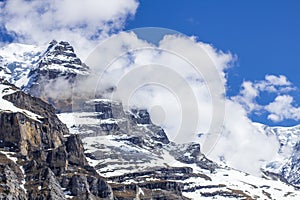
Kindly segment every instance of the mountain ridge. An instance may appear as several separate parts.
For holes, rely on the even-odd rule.
[[[72,103],[70,93],[51,95],[51,90],[60,89],[65,93],[67,90],[71,91],[78,77],[85,77],[89,75],[89,68],[77,57],[73,48],[69,43],[52,41],[46,50],[30,47],[27,54],[25,49],[14,56],[10,57],[6,54],[2,56],[3,48],[0,52],[0,76],[11,83],[20,86],[25,91],[55,106],[59,110],[51,112],[60,112],[59,119],[66,124],[71,134],[71,138],[79,137],[66,145],[71,145],[82,139],[81,156],[88,159],[82,163],[88,164],[107,180],[115,199],[124,199],[124,195],[129,195],[127,199],[140,198],[144,198],[157,190],[157,198],[184,199],[188,197],[194,199],[209,198],[258,199],[270,196],[280,199],[284,198],[297,199],[299,192],[292,186],[281,183],[276,184],[272,179],[283,181],[298,186],[300,178],[296,173],[300,168],[299,143],[293,141],[299,141],[300,127],[283,128],[279,127],[272,128],[262,124],[254,123],[262,134],[271,134],[277,137],[281,146],[277,153],[278,159],[263,168],[263,178],[254,177],[209,160],[201,152],[199,144],[194,143],[178,145],[170,141],[162,128],[153,124],[147,110],[139,109],[124,111],[121,103],[105,99],[81,99],[79,103],[82,107],[78,110],[72,112]],[[4,100],[12,101],[20,107],[28,109],[25,113],[28,117],[33,108],[20,100],[24,94],[16,88],[13,97],[3,97]],[[78,192],[69,191],[62,198],[74,198]],[[68,86],[61,88],[55,87],[61,85],[62,81]],[[40,120],[40,116],[32,115],[36,120]],[[280,192],[276,191],[277,186],[282,188]],[[2,93],[7,90],[4,88],[0,88]],[[71,159],[76,163],[74,155]],[[47,109],[49,104],[43,104]],[[0,135],[4,135],[4,128]],[[269,175],[272,173],[280,177]],[[264,184],[257,184],[258,180]],[[12,46],[10,52],[14,51]],[[5,108],[0,113],[5,112]],[[4,161],[6,156],[2,156]]]

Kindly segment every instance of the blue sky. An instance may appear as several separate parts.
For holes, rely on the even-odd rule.
[[[13,0],[9,1],[0,1],[0,38],[2,42],[8,42],[15,41],[27,43],[39,43],[39,41],[49,42],[53,39],[73,39],[78,42],[75,46],[88,49],[93,47],[95,41],[89,41],[99,35],[99,30],[122,30],[123,26],[127,30],[143,27],[159,27],[172,29],[183,33],[189,36],[195,35],[199,41],[207,43],[222,51],[238,56],[234,66],[227,71],[227,94],[229,98],[239,94],[243,81],[251,81],[253,87],[260,87],[268,82],[256,82],[263,80],[268,75],[284,75],[294,85],[290,86],[288,81],[286,86],[298,88],[287,93],[272,93],[265,91],[259,91],[259,95],[255,99],[258,104],[265,105],[274,101],[277,96],[288,95],[281,98],[279,103],[286,102],[290,105],[290,96],[293,98],[291,110],[283,120],[272,121],[267,118],[269,113],[265,111],[249,112],[252,120],[261,122],[271,125],[283,125],[287,126],[298,124],[299,120],[294,120],[291,116],[295,115],[300,119],[300,109],[297,102],[300,102],[300,81],[298,77],[300,62],[298,58],[300,54],[300,2],[293,0],[287,2],[270,0],[262,1],[247,1],[231,0],[225,1],[209,0],[142,0],[138,1],[134,0],[120,1],[116,0],[104,1],[91,1],[90,5],[84,1],[45,0],[41,1]],[[86,7],[90,11],[82,13],[82,7]],[[269,80],[274,80],[274,77],[270,76]],[[1,2],[9,2],[7,5]],[[284,76],[281,80],[285,81]],[[280,112],[285,110],[281,108]]]
[[[228,72],[228,88],[227,95],[231,96],[237,94],[243,80],[248,80],[252,81],[265,79],[265,74],[284,75],[298,88],[300,88],[300,81],[299,77],[300,71],[300,5],[300,1],[266,1],[240,1],[236,0],[222,1],[212,0],[208,1],[188,0],[190,1],[153,0],[149,1],[145,0],[141,0],[140,4],[134,19],[127,22],[126,29],[151,26],[168,28],[173,29],[188,35],[194,35],[198,37],[198,40],[211,44],[218,49],[236,54],[238,58],[236,63]],[[274,123],[266,118],[264,114],[261,115],[252,115],[251,118],[255,121],[260,121],[272,125],[293,125],[299,122],[292,119]],[[257,101],[264,102],[274,99],[274,95],[265,94]],[[293,91],[293,96],[296,100],[295,105],[300,99],[299,90]]]

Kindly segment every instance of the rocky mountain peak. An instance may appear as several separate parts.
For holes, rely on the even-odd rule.
[[[77,56],[75,52],[73,47],[67,42],[63,41],[58,42],[54,40],[49,44],[47,49],[41,57],[41,58],[34,68],[32,68],[28,75],[29,80],[27,86],[22,89],[29,93],[53,104],[59,110],[70,110],[70,103],[71,94],[74,82],[78,79],[84,78],[89,75],[89,67],[82,62]]]
[[[72,62],[75,64],[82,65],[83,64],[79,58],[77,56],[74,51],[74,49],[68,42],[62,41],[58,42],[55,40],[54,40],[50,42],[48,47],[41,61],[43,63],[45,63],[45,61],[49,61],[48,65],[49,64],[53,63],[56,64],[60,64],[69,62],[72,63]],[[81,67],[86,67],[85,65]],[[53,61],[55,62],[50,62]]]
[[[36,68],[29,74],[32,75],[36,72],[42,73],[40,75],[46,76],[50,79],[54,79],[58,77],[63,76],[67,78],[72,77],[79,75],[88,75],[89,68],[78,58],[74,51],[74,49],[68,42],[62,41],[58,42],[54,40],[49,43],[48,47],[43,55]]]
[[[58,50],[60,49],[62,51],[69,51],[67,50],[74,52],[74,48],[70,45],[70,43],[66,41],[62,41],[58,42],[57,40],[52,40],[51,43],[50,41],[47,49],[46,52],[48,52],[52,50]]]
[[[46,46],[39,47],[32,45],[13,43],[1,48],[0,49],[0,77],[19,87],[24,91],[53,104],[59,109],[66,106],[66,102],[70,97],[70,93],[66,93],[65,91],[72,91],[72,86],[76,79],[88,77],[89,73],[89,67],[82,62],[75,53],[74,49],[70,43],[63,41],[59,41],[53,40]],[[47,93],[50,89],[57,92],[55,93]],[[56,102],[60,100],[60,104]]]

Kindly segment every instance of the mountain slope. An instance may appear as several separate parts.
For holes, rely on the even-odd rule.
[[[50,105],[37,98],[28,95],[6,82],[2,82],[0,86],[0,157],[1,161],[0,168],[2,175],[0,182],[0,194],[3,199],[65,199],[71,196],[75,196],[80,199],[95,198],[102,198],[111,199],[112,195],[111,188],[104,179],[99,176],[93,168],[89,166],[84,155],[81,141],[77,135],[70,135],[65,125],[61,123],[55,114],[55,109]]]
[[[269,163],[264,167],[264,171],[274,174],[276,174],[284,181],[300,187],[300,177],[298,172],[300,168],[300,126],[288,127],[269,127],[263,124],[255,123],[258,128],[262,134],[273,135],[277,137],[280,147],[274,160]]]
[[[85,148],[85,153],[88,158],[89,163],[94,166],[98,173],[104,176],[112,186],[115,196],[121,196],[125,195],[121,188],[126,188],[126,192],[131,191],[129,199],[133,199],[138,193],[141,199],[153,189],[160,191],[167,189],[167,191],[181,192],[184,196],[193,199],[221,199],[225,198],[232,199],[298,199],[300,194],[293,186],[272,179],[266,176],[264,178],[256,177],[230,168],[223,165],[219,165],[209,160],[201,153],[199,144],[193,143],[180,145],[169,141],[163,130],[153,124],[147,111],[143,110],[134,109],[129,112],[124,112],[122,105],[118,102],[105,99],[97,99],[85,102],[81,112],[64,113],[59,114],[59,118],[64,122],[72,133],[81,135]],[[137,187],[142,191],[141,194],[136,192]]]

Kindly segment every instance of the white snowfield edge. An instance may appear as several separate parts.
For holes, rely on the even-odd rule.
[[[11,86],[0,84],[0,112],[5,112],[18,113],[22,113],[26,115],[28,117],[34,120],[39,121],[41,120],[38,120],[43,118],[39,115],[27,110],[23,109],[21,109],[13,105],[14,104],[4,99],[3,100],[3,96],[11,94],[17,91],[13,89],[12,90]]]

